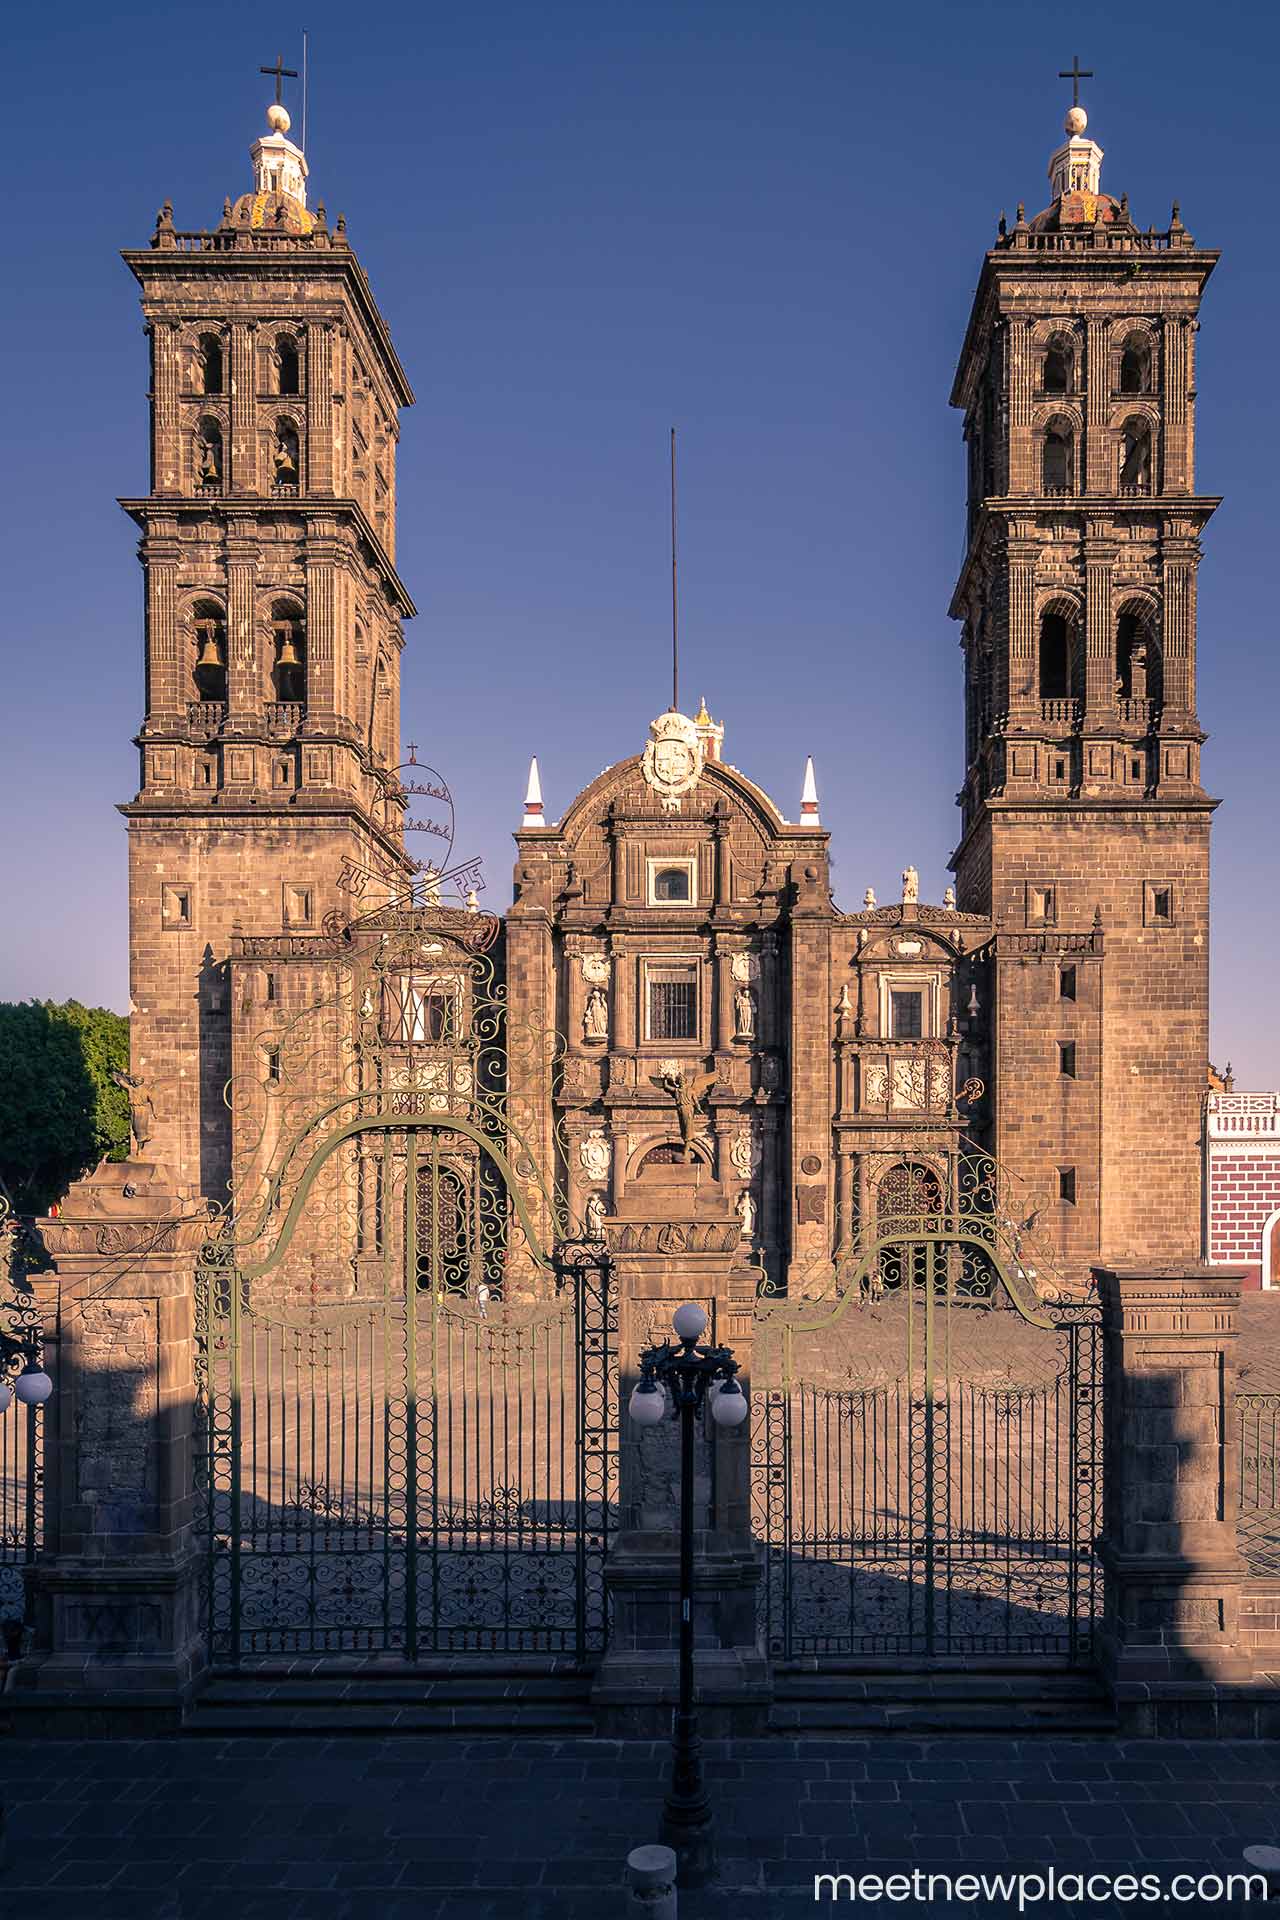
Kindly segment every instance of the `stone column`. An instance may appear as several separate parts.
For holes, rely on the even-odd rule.
[[[143,545],[147,594],[146,605],[148,682],[146,692],[146,709],[148,725],[185,721],[187,703],[195,699],[195,687],[183,656],[184,635],[180,628],[177,611],[177,585],[181,554],[175,524],[167,519],[153,523]]]
[[[185,468],[179,404],[182,352],[179,327],[175,321],[147,327],[151,338],[153,397],[152,428],[152,491],[156,494],[180,494],[184,491]]]
[[[260,492],[257,408],[257,323],[253,321],[235,321],[231,325],[229,347],[230,427],[229,446],[223,451],[230,477],[224,472],[224,490],[240,495]]]
[[[1082,490],[1092,494],[1105,494],[1111,491],[1108,417],[1110,406],[1110,355],[1107,320],[1094,316],[1088,320],[1085,372],[1087,387],[1087,406],[1085,422],[1084,473]]]
[[[1104,1313],[1105,1523],[1099,1547],[1105,1573],[1105,1614],[1100,1639],[1100,1666],[1115,1699],[1123,1731],[1142,1735],[1223,1736],[1246,1730],[1235,1723],[1253,1712],[1231,1693],[1250,1679],[1250,1663],[1239,1637],[1240,1588],[1246,1570],[1237,1545],[1238,1464],[1232,1445],[1237,1324],[1242,1267],[1094,1268]]]
[[[14,1668],[8,1700],[22,1731],[91,1735],[175,1730],[206,1656],[196,1605],[202,1554],[193,1534],[194,1266],[211,1224],[203,1204],[180,1200],[165,1170],[141,1161],[105,1164],[72,1187],[59,1217],[39,1224],[57,1271],[41,1285],[46,1367],[55,1386],[45,1412],[45,1551],[30,1573],[35,1646]]]
[[[1112,627],[1112,581],[1115,550],[1110,546],[1086,538],[1085,632],[1085,727],[1094,730],[1114,724],[1114,685],[1116,669]]]
[[[258,548],[253,537],[231,532],[227,540],[228,729],[232,732],[258,732],[267,687],[259,661],[255,602]]]
[[[333,495],[333,485],[332,324],[320,321],[309,326],[306,337],[306,393],[307,439],[305,474],[306,490],[309,494]]]

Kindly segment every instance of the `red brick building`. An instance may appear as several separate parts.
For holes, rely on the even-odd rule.
[[[1205,1129],[1205,1256],[1210,1262],[1248,1266],[1250,1285],[1280,1289],[1280,1092],[1213,1091],[1206,1098]]]

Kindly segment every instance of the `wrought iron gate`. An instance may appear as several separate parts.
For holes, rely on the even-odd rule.
[[[1035,1300],[1027,1270],[1003,1259],[996,1218],[940,1212],[902,1219],[841,1277],[828,1300],[765,1302],[757,1316],[752,1493],[757,1530],[767,1550],[762,1600],[766,1644],[774,1658],[1047,1658],[1071,1664],[1087,1662],[1101,1590],[1093,1549],[1101,1514],[1101,1328],[1096,1306]]]
[[[231,1093],[240,1120],[234,1200],[197,1273],[197,1468],[208,1555],[205,1600],[211,1657],[224,1664],[264,1655],[548,1654],[584,1658],[604,1646],[607,1618],[604,1564],[616,1503],[617,1311],[611,1262],[600,1242],[554,1242],[560,1214],[535,1161],[524,1096],[555,1046],[526,1036],[513,1069],[501,995],[468,915],[417,908],[383,912],[335,935],[270,944],[268,959],[301,959],[310,970],[297,993],[272,970],[270,1005],[291,1001],[305,1012],[255,1035],[249,1084]]]

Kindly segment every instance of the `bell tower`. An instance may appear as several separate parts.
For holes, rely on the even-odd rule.
[[[951,399],[964,412],[968,468],[967,552],[950,612],[963,624],[966,735],[961,840],[954,858],[960,908],[991,915],[996,936],[989,1008],[994,1151],[1043,1195],[1069,1267],[1132,1254],[1148,1259],[1197,1258],[1200,1250],[1200,1108],[1207,1064],[1209,831],[1214,802],[1201,786],[1196,690],[1196,576],[1201,534],[1217,502],[1196,493],[1194,350],[1201,296],[1218,255],[1197,246],[1174,210],[1167,231],[1139,230],[1127,203],[1101,190],[1102,159],[1077,97],[1048,168],[1053,199],[1044,213],[1001,226],[983,265]]]
[[[230,1166],[224,1087],[231,1068],[226,958],[233,935],[319,932],[328,914],[349,917],[404,889],[403,797],[398,780],[401,623],[415,611],[395,571],[395,461],[399,414],[413,396],[341,217],[331,230],[323,204],[308,208],[308,167],[278,93],[252,150],[253,182],[211,231],[179,232],[166,202],[149,246],[123,255],[139,284],[150,347],[151,477],[148,495],[121,502],[138,527],[145,588],[145,712],[139,736],[140,792],[122,810],[129,821],[132,1065],[157,1110],[151,1156],[167,1165],[181,1187],[221,1200]]]

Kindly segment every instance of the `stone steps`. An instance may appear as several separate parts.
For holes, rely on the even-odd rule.
[[[775,1703],[770,1718],[770,1730],[782,1735],[895,1733],[933,1734],[986,1733],[1016,1736],[1110,1733],[1117,1727],[1112,1703],[1094,1676],[1047,1670],[1013,1673],[996,1669],[898,1673],[850,1664],[839,1666],[778,1669],[775,1678]]]
[[[595,1730],[589,1703],[591,1676],[579,1669],[484,1663],[471,1667],[452,1662],[426,1668],[392,1663],[333,1667],[263,1663],[236,1671],[214,1671],[189,1709],[184,1728],[188,1733],[226,1738],[251,1735],[432,1734],[537,1734],[561,1737],[589,1735]]]

